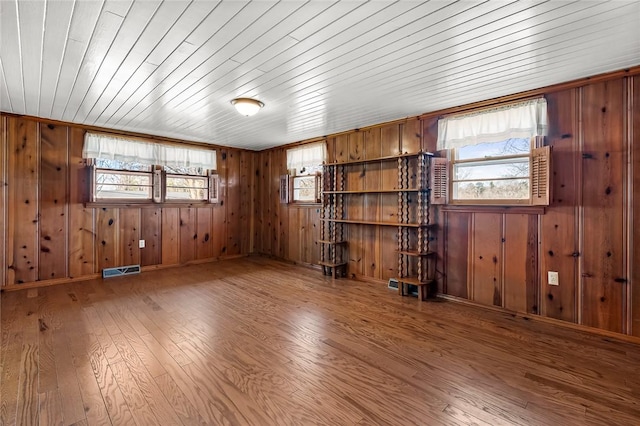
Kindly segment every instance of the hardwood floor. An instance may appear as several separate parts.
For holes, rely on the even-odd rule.
[[[190,425],[247,424],[260,425],[325,424],[329,425],[500,424],[537,425],[599,424],[640,425],[640,345],[450,302],[418,302],[376,285],[342,279],[335,282],[315,271],[262,258],[249,258],[150,272],[135,276],[85,282],[2,294],[1,394],[0,421],[2,425],[58,424],[67,425]]]

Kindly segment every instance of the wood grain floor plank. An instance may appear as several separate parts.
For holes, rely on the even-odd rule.
[[[159,389],[157,384],[146,369],[127,339],[123,334],[112,336],[116,345],[122,356],[131,376],[154,415],[161,425],[180,425],[181,422],[175,412]]]
[[[18,392],[17,424],[22,425],[35,425],[39,424],[39,398],[37,382],[38,372],[38,346],[33,344],[24,344],[23,347],[20,368],[21,373],[19,381]]]
[[[197,410],[188,399],[168,373],[162,375],[155,378],[156,383],[166,399],[172,407],[184,425],[197,425],[204,426],[208,424],[200,415]]]
[[[39,395],[39,406],[38,410],[39,416],[39,425],[44,426],[60,426],[64,425],[64,422],[62,410],[59,393],[55,390],[41,393]]]
[[[640,345],[456,303],[422,303],[412,298],[401,298],[382,286],[345,279],[333,280],[316,271],[262,257],[247,258],[148,272],[135,276],[2,293],[0,424],[98,424],[102,425],[155,424],[215,425],[232,424],[283,425],[329,424],[529,425],[640,424]]]
[[[87,422],[91,425],[108,425],[112,424],[101,390],[90,359],[90,354],[95,352],[100,353],[101,349],[97,340],[93,334],[87,334],[75,340],[74,344],[70,345],[70,349],[72,353],[74,367],[75,367]]]
[[[128,405],[118,384],[96,337],[92,335],[94,343],[91,347],[92,349],[89,355],[89,359],[93,372],[95,378],[97,382],[110,420],[113,425],[134,425],[136,423]]]

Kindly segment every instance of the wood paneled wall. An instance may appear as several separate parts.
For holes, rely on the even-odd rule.
[[[255,169],[256,183],[254,210],[254,237],[255,251],[262,254],[290,260],[300,264],[314,265],[320,260],[317,240],[320,236],[320,209],[318,205],[292,204],[280,204],[279,199],[279,176],[286,173],[286,149],[277,148],[261,152],[256,154],[256,165]]]
[[[259,153],[256,163],[257,187],[257,199],[255,205],[256,225],[254,238],[257,252],[290,260],[298,263],[315,264],[319,261],[320,213],[319,205],[279,204],[279,176],[286,173],[286,148],[276,148]],[[417,152],[422,148],[421,121],[416,118],[401,122],[327,138],[328,162],[344,160],[368,159],[397,154],[401,152]],[[360,226],[352,225],[346,228],[349,244],[348,275],[356,278],[384,280],[397,275],[397,243],[395,227]],[[346,217],[351,218],[393,222],[397,213],[397,194],[367,194],[360,196],[349,196],[345,211]],[[348,166],[346,177],[348,188],[355,190],[362,189],[394,189],[397,184],[397,164],[392,162]]]
[[[479,303],[632,335],[640,336],[640,76],[622,78],[618,75],[547,92],[549,119],[548,143],[553,147],[553,203],[541,214],[539,209],[523,210],[468,208],[441,208],[434,212],[438,223],[437,240],[432,243],[438,254],[439,289],[443,293]],[[259,176],[255,237],[258,252],[307,263],[316,263],[318,254],[317,237],[320,216],[316,208],[278,204],[278,176],[286,171],[286,149],[279,148],[259,153],[256,172]],[[414,152],[421,148],[431,152],[436,150],[438,111],[415,120],[351,132],[327,138],[329,160],[371,158],[403,152]],[[394,227],[348,226],[348,275],[383,282],[395,275],[397,242]],[[350,198],[347,215],[375,220],[391,219],[397,209],[395,195],[366,195]],[[346,180],[350,189],[392,186],[396,179],[395,170],[376,164],[350,166]],[[547,271],[558,271],[560,286],[548,286]]]
[[[252,252],[250,227],[252,216],[253,152],[218,147],[218,171],[221,177],[221,203],[204,207],[112,207],[106,208],[86,206],[89,187],[88,174],[82,158],[82,148],[85,130],[80,127],[20,117],[2,115],[2,144],[0,148],[0,218],[2,245],[0,252],[0,283],[4,288],[37,282],[43,284],[93,276],[108,267],[137,264],[148,267],[176,265],[246,254]],[[138,248],[139,239],[146,240],[146,248]]]

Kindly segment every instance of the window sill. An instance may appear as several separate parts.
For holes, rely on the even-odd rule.
[[[290,206],[301,207],[321,207],[322,205],[321,203],[315,202],[297,201],[296,201],[289,203]]]
[[[517,205],[510,206],[488,205],[449,205],[451,204],[441,206],[442,211],[449,212],[485,213],[495,213],[518,214],[540,215],[544,215],[547,207],[541,206]]]
[[[86,208],[187,208],[208,207],[212,207],[223,204],[221,203],[211,203],[204,201],[187,202],[177,201],[172,201],[161,203],[157,203],[150,201],[130,201],[115,200],[111,201],[100,201],[83,203]]]

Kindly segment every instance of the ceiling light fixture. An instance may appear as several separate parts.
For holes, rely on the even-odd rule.
[[[241,114],[245,116],[251,116],[256,114],[264,105],[264,103],[252,98],[236,98],[231,101],[231,104],[235,106],[236,110]]]

